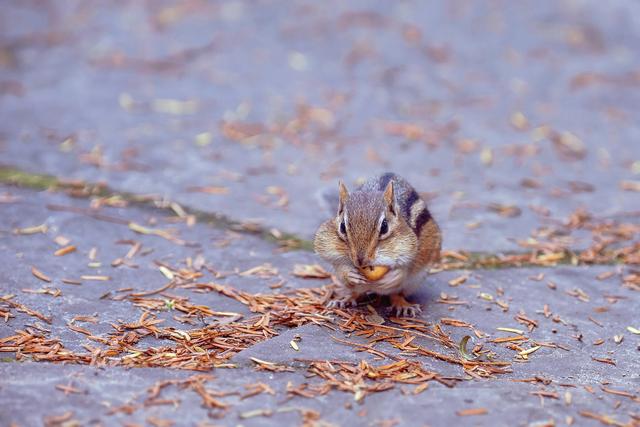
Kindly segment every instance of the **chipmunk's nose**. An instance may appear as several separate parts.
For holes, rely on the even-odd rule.
[[[356,248],[352,248],[351,253],[351,259],[352,261],[356,267],[361,268],[366,267],[368,260],[366,254],[364,250],[360,250]]]
[[[357,256],[357,266],[361,268],[367,267],[369,263],[369,260],[367,256],[363,253],[358,253]]]

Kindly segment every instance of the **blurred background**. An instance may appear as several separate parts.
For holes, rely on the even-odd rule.
[[[221,213],[238,220],[256,220],[267,226],[309,238],[328,213],[318,208],[318,192],[344,179],[351,187],[372,174],[392,170],[404,176],[429,198],[431,208],[444,229],[445,249],[514,250],[529,236],[540,237],[548,223],[562,221],[582,206],[603,217],[640,209],[640,131],[637,118],[640,102],[640,3],[632,1],[352,1],[65,1],[3,0],[0,11],[0,165],[106,184],[117,191],[162,195],[192,208]]]
[[[0,419],[23,425],[174,425],[329,425],[415,425],[418,419],[439,425],[638,425],[638,397],[640,250],[640,1],[636,0],[393,0],[366,1],[310,0],[0,0]],[[389,318],[386,301],[365,300],[358,310],[323,310],[332,292],[329,266],[308,250],[316,227],[333,213],[321,206],[319,195],[343,179],[350,188],[385,170],[401,174],[423,193],[444,234],[444,259],[412,299],[425,309],[416,321]]]

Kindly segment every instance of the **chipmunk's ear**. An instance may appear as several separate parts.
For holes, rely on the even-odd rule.
[[[340,180],[339,183],[339,202],[338,213],[340,214],[344,211],[344,207],[349,196],[349,193],[344,183]]]
[[[393,181],[389,181],[384,191],[384,200],[388,207],[388,208],[393,215],[397,215],[397,205],[396,201]]]

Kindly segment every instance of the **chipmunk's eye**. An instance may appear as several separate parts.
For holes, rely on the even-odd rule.
[[[340,223],[339,231],[340,230],[341,235],[346,235],[346,228],[344,220]]]
[[[385,235],[388,231],[388,223],[386,219],[383,219],[380,226],[380,234],[381,236]]]

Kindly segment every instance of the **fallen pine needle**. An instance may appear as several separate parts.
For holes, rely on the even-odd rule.
[[[76,251],[76,246],[72,245],[70,245],[59,249],[58,250],[54,252],[54,256],[63,256],[73,252]]]
[[[110,279],[110,277],[109,276],[97,275],[83,275],[82,274],[81,279],[85,280],[100,281],[109,281]]]
[[[538,349],[542,347],[538,345],[526,350],[522,351],[518,353],[521,356],[525,356],[530,354],[538,350]]]
[[[31,271],[34,276],[39,279],[48,283],[52,282],[52,279],[48,276],[43,273],[35,267],[33,266],[32,265]]]
[[[525,334],[524,333],[524,331],[517,329],[514,328],[500,327],[495,328],[500,331],[513,333],[521,335]]]
[[[488,410],[485,408],[469,408],[471,409],[460,410],[455,413],[459,416],[467,416],[484,415],[488,414]]]
[[[41,233],[45,234],[48,230],[48,228],[46,224],[41,224],[41,225],[23,228],[18,228],[14,229],[14,233],[16,234],[23,235],[29,235]]]

